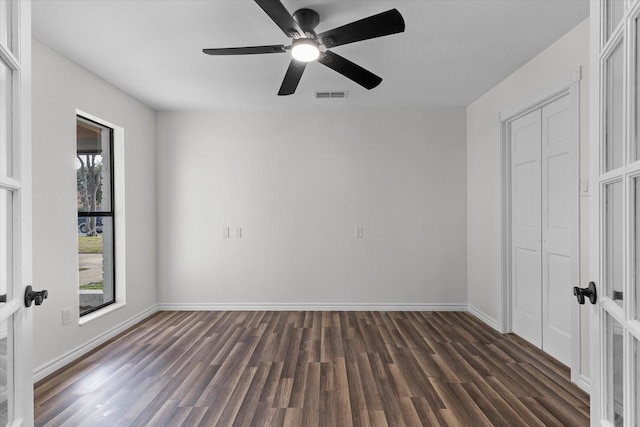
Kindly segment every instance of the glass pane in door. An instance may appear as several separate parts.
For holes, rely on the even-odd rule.
[[[0,151],[0,176],[12,176],[12,121],[12,70],[0,59]],[[0,1],[0,4],[5,2]]]
[[[12,19],[11,18],[11,1],[0,1],[0,44],[10,49],[11,39],[10,41]]]
[[[612,182],[604,186],[605,210],[605,231],[604,235],[605,251],[604,273],[605,283],[603,284],[606,296],[612,299],[622,308],[623,302],[623,254],[624,248],[623,223],[623,189],[622,181]]]
[[[634,390],[635,402],[640,402],[640,340],[633,338],[634,346],[634,360],[631,362],[634,364],[635,372]],[[640,403],[635,406],[635,415],[636,425],[640,425]]]
[[[617,26],[620,22],[623,16],[624,12],[624,0],[606,0],[606,23],[607,39],[609,38]]]
[[[632,241],[634,242],[632,247],[633,261],[632,266],[633,270],[632,277],[632,287],[636,296],[630,296],[635,303],[632,313],[634,318],[640,320],[640,177],[635,177],[632,182],[632,208],[633,228],[634,232]]]
[[[12,298],[12,272],[13,268],[12,253],[12,232],[13,210],[12,195],[8,190],[0,189],[0,295],[4,295],[7,301]]]
[[[635,154],[634,159],[636,160],[640,160],[640,26],[640,19],[636,19],[634,27],[636,44],[635,61],[635,85],[636,89],[635,110],[635,143],[633,146]]]
[[[0,426],[7,426],[9,418],[10,400],[11,395],[10,390],[10,386],[12,386],[12,376],[10,370],[9,357],[11,349],[9,342],[10,331],[8,321],[0,322]]]
[[[604,103],[605,111],[604,142],[605,146],[604,159],[604,167],[605,171],[610,171],[618,168],[623,165],[623,109],[624,105],[623,100],[623,58],[624,52],[622,38],[606,60],[605,77],[605,98]]]
[[[607,407],[607,418],[615,426],[623,427],[624,401],[623,381],[624,377],[623,348],[623,342],[624,332],[621,324],[616,321],[613,317],[607,314],[606,325],[606,333],[607,347],[606,364],[608,384],[605,384],[609,391],[607,394],[608,398]]]

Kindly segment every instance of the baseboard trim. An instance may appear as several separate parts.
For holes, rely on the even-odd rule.
[[[590,378],[587,377],[581,374],[579,378],[578,386],[582,389],[587,393],[590,394]]]
[[[141,313],[107,331],[82,345],[39,367],[34,370],[34,384],[48,376],[72,362],[116,336],[122,332],[140,322],[159,311],[158,306],[154,305]]]
[[[243,304],[225,303],[217,304],[197,303],[193,304],[185,303],[166,303],[162,304],[158,304],[158,311],[467,311],[467,304],[281,304],[277,303],[271,304]]]
[[[468,304],[467,311],[488,325],[497,331],[500,332],[497,321],[483,312],[472,306]]]

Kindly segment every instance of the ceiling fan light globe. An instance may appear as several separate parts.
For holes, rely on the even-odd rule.
[[[299,61],[306,62],[311,62],[316,60],[319,58],[320,52],[318,45],[313,40],[309,39],[299,39],[294,42],[292,49],[292,54],[293,58]]]

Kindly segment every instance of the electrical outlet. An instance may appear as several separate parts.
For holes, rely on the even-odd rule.
[[[221,228],[221,238],[224,239],[229,239],[229,227],[227,226]]]
[[[358,238],[363,238],[363,227],[359,226],[355,228],[355,237]]]
[[[235,230],[235,238],[238,239],[242,238],[242,228],[240,227],[236,227]]]
[[[62,325],[67,325],[71,323],[71,310],[70,308],[66,308],[62,310]]]

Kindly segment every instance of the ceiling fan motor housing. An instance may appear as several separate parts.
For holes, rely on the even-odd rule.
[[[311,33],[315,36],[314,30],[319,23],[319,15],[316,11],[307,8],[303,8],[296,11],[292,15],[294,19],[305,33]]]

